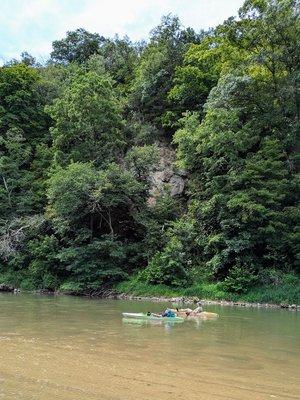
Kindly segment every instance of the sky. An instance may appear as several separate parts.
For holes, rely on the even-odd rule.
[[[192,26],[196,31],[214,26],[222,22],[229,17],[237,14],[237,10],[242,4],[244,0],[111,0],[0,0],[1,11],[0,16],[0,64],[13,58],[18,58],[23,51],[27,51],[41,61],[46,60],[51,51],[51,43],[64,37],[67,31],[79,28],[84,28],[92,32],[96,32],[108,37],[113,37],[116,33],[120,36],[127,35],[133,40],[147,39],[150,30],[159,24],[162,15],[170,13],[178,16],[185,27]]]

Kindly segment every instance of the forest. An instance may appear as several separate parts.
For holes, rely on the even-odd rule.
[[[211,298],[233,298],[251,293],[270,294],[266,301],[300,301],[299,284],[300,265],[299,156],[300,86],[300,29],[298,0],[246,0],[237,15],[216,27],[198,32],[182,25],[178,18],[171,14],[164,16],[145,41],[135,42],[126,37],[107,38],[80,28],[53,42],[50,58],[41,65],[28,51],[0,67],[0,283],[27,290],[44,290],[83,294],[96,292],[104,287],[119,287],[122,291],[152,293],[183,293]]]

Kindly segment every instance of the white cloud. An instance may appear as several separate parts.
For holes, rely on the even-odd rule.
[[[21,3],[21,4],[16,13],[12,15],[11,24],[11,28],[16,29],[21,29],[25,26],[32,23],[39,24],[40,18],[46,15],[55,15],[59,9],[58,5],[60,4],[55,0],[28,0]]]
[[[21,51],[26,50],[35,55],[47,55],[51,50],[51,41],[64,37],[67,31],[82,27],[93,32],[97,32],[105,36],[112,36],[117,33],[121,36],[127,35],[134,40],[147,38],[149,31],[159,23],[161,16],[170,13],[178,15],[185,26],[191,26],[197,30],[217,25],[230,16],[235,15],[244,0],[25,0],[1,0],[2,12],[0,16],[0,47],[1,51],[0,58],[4,56],[7,58],[19,55]]]
[[[172,4],[178,3],[178,1],[164,0],[166,1],[152,0],[128,0],[124,1],[118,0],[106,0],[102,1],[96,0],[86,0],[81,2],[81,10],[77,12],[70,12],[68,16],[64,16],[59,22],[58,34],[64,35],[66,31],[82,27],[93,32],[98,32],[103,35],[112,36],[117,33],[122,36],[126,34],[134,39],[140,39],[148,36],[149,31],[153,26],[152,22],[159,23],[160,17],[164,14],[171,12],[175,13],[178,11],[173,9]]]
[[[128,0],[124,1],[120,0],[86,0],[81,3],[84,5],[81,12],[66,19],[60,28],[60,33],[64,34],[66,30],[75,29],[80,26],[92,31],[98,32],[104,35],[113,36],[116,32],[120,35],[127,35],[134,39],[139,39],[146,38],[150,30],[159,23],[161,16],[170,13],[178,15],[185,26],[192,26],[197,30],[217,25],[230,16],[236,14],[238,9],[244,0],[143,0]]]

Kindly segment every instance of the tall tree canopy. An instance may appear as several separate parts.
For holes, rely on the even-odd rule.
[[[101,45],[105,42],[105,38],[96,33],[91,33],[82,28],[72,31],[67,32],[66,38],[59,40],[53,42],[53,50],[51,53],[51,58],[54,62],[63,63],[69,63],[73,62],[82,63],[88,60],[90,56],[94,55],[99,53]]]
[[[243,62],[235,66],[220,79],[217,86],[212,90],[205,106],[205,117],[200,125],[195,115],[186,116],[185,127],[177,132],[175,140],[179,147],[179,162],[191,171],[191,199],[189,211],[195,220],[203,240],[201,250],[203,263],[216,275],[224,277],[239,274],[255,275],[265,269],[272,269],[274,265],[286,271],[293,267],[298,268],[298,247],[294,247],[298,231],[299,218],[297,214],[299,188],[295,160],[299,129],[298,104],[295,74],[299,67],[299,54],[294,35],[299,29],[292,1],[272,2],[267,7],[267,2],[252,2],[248,1],[240,11],[240,21],[230,21],[224,30],[230,45],[248,52]]]
[[[168,15],[162,19],[162,23],[151,32],[150,42],[145,48],[141,56],[141,60],[137,69],[132,91],[132,99],[134,108],[144,116],[148,120],[159,125],[163,125],[163,117],[168,109],[168,93],[171,89],[173,76],[176,68],[182,61],[183,56],[190,44],[199,41],[199,36],[191,28],[183,29],[178,18]]]
[[[94,71],[84,72],[80,70],[60,97],[55,100],[53,105],[49,106],[47,109],[55,124],[51,130],[53,137],[53,146],[55,161],[60,165],[66,165],[72,161],[93,161],[98,165],[102,165],[115,158],[122,145],[122,125],[121,106],[114,92],[111,78],[105,73],[99,74]]]

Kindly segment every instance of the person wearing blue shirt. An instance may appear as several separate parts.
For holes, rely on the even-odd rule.
[[[169,309],[166,309],[162,314],[163,317],[175,317],[176,315],[174,312]]]

